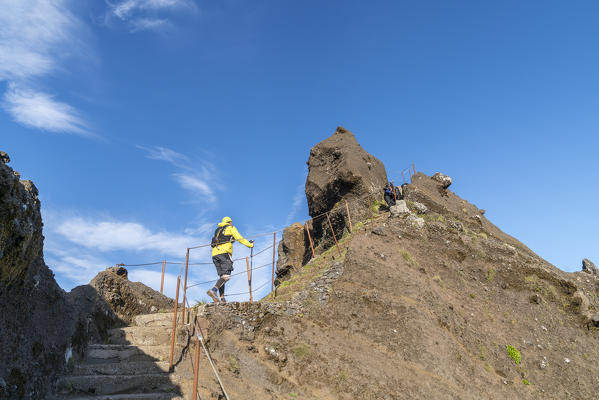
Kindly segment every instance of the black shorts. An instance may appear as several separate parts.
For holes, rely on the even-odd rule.
[[[215,266],[219,277],[223,275],[230,275],[233,270],[233,262],[230,253],[225,253],[223,254],[219,254],[212,257]]]

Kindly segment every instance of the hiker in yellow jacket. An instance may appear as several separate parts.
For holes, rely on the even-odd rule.
[[[233,249],[233,242],[236,240],[251,249],[254,246],[253,241],[249,241],[244,238],[232,224],[232,220],[228,217],[224,217],[216,230],[212,239],[212,256],[213,262],[216,268],[219,279],[215,284],[207,293],[215,302],[225,302],[225,284],[230,278],[233,267],[232,255]]]

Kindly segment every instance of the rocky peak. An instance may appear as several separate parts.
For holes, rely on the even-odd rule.
[[[343,199],[348,200],[361,197],[369,193],[375,194],[382,189],[387,180],[387,175],[383,163],[363,149],[358,143],[353,133],[342,127],[338,127],[332,136],[319,143],[311,149],[308,163],[309,171],[305,186],[310,216],[314,217],[330,210],[339,201]]]

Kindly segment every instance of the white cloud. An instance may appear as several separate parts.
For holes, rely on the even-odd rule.
[[[85,253],[76,248],[68,247],[60,248],[46,241],[45,248],[46,257],[45,258],[47,264],[55,273],[61,285],[65,285],[66,280],[74,286],[77,285],[87,284],[98,273],[112,264],[109,261],[102,257],[95,255]]]
[[[82,26],[68,9],[64,0],[4,0],[0,8],[0,81],[9,82],[9,88],[4,97],[3,108],[12,115],[16,122],[35,128],[53,132],[66,132],[90,136],[80,115],[74,108],[35,88],[39,79],[60,70],[64,61],[82,48]]]
[[[184,254],[186,248],[200,242],[200,238],[163,231],[159,232],[154,232],[139,223],[115,221],[95,220],[76,217],[62,221],[54,230],[71,242],[85,248],[98,250],[102,252],[120,250],[124,250],[133,252],[154,251],[166,255],[179,258]]]
[[[141,31],[152,30],[158,30],[163,28],[169,25],[169,21],[166,19],[141,18],[130,21],[130,31],[133,33]]]
[[[293,198],[291,210],[287,216],[286,221],[286,225],[290,225],[292,222],[292,220],[304,204],[305,204],[306,200],[305,189],[305,185],[301,184],[296,188],[296,192]]]
[[[126,22],[131,32],[136,32],[148,30],[153,30],[158,31],[170,25],[170,20],[162,15],[169,13],[195,13],[197,9],[195,2],[191,0],[122,0],[112,4],[108,2],[109,8],[109,13],[106,17],[114,16],[120,20]]]
[[[182,188],[189,190],[198,194],[208,201],[212,203],[216,201],[215,194],[207,180],[201,177],[182,173],[174,174],[174,175]]]
[[[87,136],[94,136],[89,133],[86,123],[75,109],[67,104],[57,101],[51,96],[47,94],[28,89],[18,89],[15,84],[11,84],[4,97],[3,108],[11,114],[16,122],[31,127],[53,132],[59,132],[77,134]]]
[[[186,162],[189,160],[188,157],[171,149],[165,147],[157,146],[148,147],[139,145],[135,147],[143,150],[147,152],[146,158],[168,162],[176,166],[181,166],[181,162]]]

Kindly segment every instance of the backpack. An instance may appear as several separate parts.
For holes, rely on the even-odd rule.
[[[229,242],[233,242],[234,240],[232,236],[233,235],[225,235],[224,232],[226,228],[229,225],[224,225],[226,226],[219,227],[216,229],[213,237],[211,241],[211,247],[213,248],[219,245]]]

